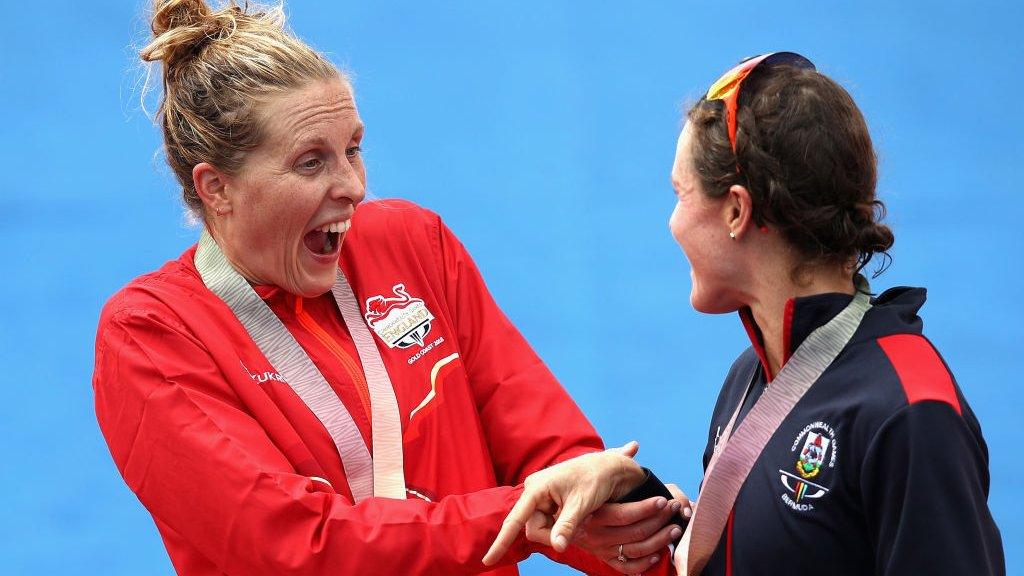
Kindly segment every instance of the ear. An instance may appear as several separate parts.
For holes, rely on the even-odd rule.
[[[226,192],[226,175],[209,163],[204,162],[196,165],[192,172],[194,188],[209,214],[224,215],[231,212],[231,204]]]
[[[728,231],[736,240],[740,240],[754,226],[752,217],[753,207],[751,196],[749,192],[743,185],[733,185],[728,189],[723,206],[723,214]]]

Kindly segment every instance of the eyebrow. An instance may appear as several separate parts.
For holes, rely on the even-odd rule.
[[[291,149],[302,148],[312,145],[318,145],[322,146],[328,144],[328,139],[322,134],[318,133],[310,136],[294,135],[289,145]],[[350,138],[359,134],[365,130],[365,124],[361,122],[355,127],[350,136]]]

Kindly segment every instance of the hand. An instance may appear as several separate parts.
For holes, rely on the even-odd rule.
[[[673,496],[673,502],[678,502],[680,505],[681,513],[686,519],[690,519],[692,517],[694,504],[677,485],[669,483],[665,485]]]
[[[662,497],[654,497],[638,502],[615,504],[605,504],[586,520],[576,534],[573,543],[601,559],[614,569],[625,574],[638,574],[648,569],[660,560],[662,554],[666,553],[668,544],[682,536],[682,529],[674,524],[666,525],[670,518],[682,509],[681,503],[674,500],[670,502]],[[536,530],[528,523],[526,531],[527,538],[535,542],[542,542],[543,532]],[[620,555],[628,560],[621,562]]]
[[[688,519],[692,516],[692,504],[686,495],[674,484],[665,485],[673,496],[671,502],[657,496],[640,502],[621,504],[606,504],[586,520],[578,531],[573,543],[605,561],[613,568],[625,574],[640,573],[659,561],[668,544],[679,540],[684,530],[675,524],[665,525],[676,513]],[[536,542],[545,542],[543,532],[528,524],[526,530],[527,538]],[[551,520],[545,524],[536,521],[536,517],[530,521],[536,526],[551,526]],[[620,554],[629,560],[623,562],[618,559]]]
[[[644,479],[643,471],[632,459],[639,447],[635,441],[621,447],[580,456],[531,474],[524,482],[524,491],[505,520],[500,531],[483,560],[484,565],[493,565],[503,556],[530,520],[537,521],[534,512],[540,512],[554,518],[547,541],[557,552],[564,552],[583,520],[606,502],[623,496]]]

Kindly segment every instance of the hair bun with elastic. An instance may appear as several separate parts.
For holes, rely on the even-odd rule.
[[[286,29],[282,0],[264,5],[254,0],[246,0],[241,8],[236,0],[151,0],[152,4],[151,26],[153,38],[139,53],[144,62],[159,62],[163,92],[155,118],[162,128],[167,159],[182,187],[182,197],[193,214],[205,218],[206,208],[194,185],[193,170],[199,163],[208,163],[226,174],[236,174],[247,160],[248,153],[260,145],[263,135],[262,117],[258,112],[272,97],[307,86],[311,81],[348,82],[333,64]],[[147,70],[151,75],[158,66],[150,66]],[[151,86],[148,75],[145,87]]]
[[[237,26],[236,17],[239,11],[232,1],[221,10],[214,11],[204,0],[155,0],[151,25],[154,38],[140,53],[141,58],[146,61],[161,60],[166,68],[170,68],[188,56],[195,53],[209,42],[229,36]]]
[[[189,28],[202,25],[207,17],[213,12],[204,0],[155,0],[151,27],[155,38],[176,28]]]

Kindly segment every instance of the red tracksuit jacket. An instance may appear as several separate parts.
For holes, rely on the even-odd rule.
[[[436,215],[404,201],[377,201],[358,207],[339,260],[361,304],[371,297],[397,298],[399,283],[410,297],[421,299],[434,318],[420,346],[392,347],[378,337],[377,343],[394,386],[402,421],[407,500],[371,498],[354,506],[339,455],[326,430],[265,359],[228,307],[205,287],[193,263],[194,247],[155,272],[139,277],[111,298],[102,312],[97,336],[94,384],[98,420],[114,460],[129,487],[152,514],[178,573],[191,575],[340,574],[477,574],[485,570],[480,561],[530,473],[564,459],[603,448],[601,440],[570,398],[493,301],[468,253]],[[334,388],[370,445],[370,413],[359,358],[331,295],[303,300],[274,287],[256,288]],[[572,548],[557,559],[589,572],[609,572],[603,563]],[[529,555],[531,548],[523,539],[492,574],[517,574],[513,563]],[[434,370],[435,396],[425,403]],[[440,360],[459,354],[435,371]]]

